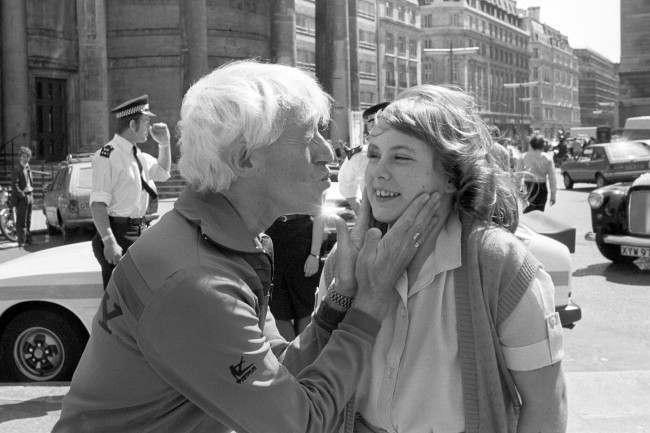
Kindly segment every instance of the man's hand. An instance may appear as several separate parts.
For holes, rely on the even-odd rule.
[[[338,216],[334,217],[337,231],[336,267],[334,273],[337,283],[337,292],[346,296],[353,297],[356,295],[357,287],[355,279],[355,269],[358,254],[363,242],[369,224],[370,216],[370,208],[367,197],[364,190],[364,195],[359,208],[355,225],[350,233],[344,220]]]
[[[105,258],[107,262],[113,265],[117,265],[120,259],[123,254],[123,250],[122,249],[117,242],[112,236],[105,241],[103,241],[104,245],[103,253]]]
[[[320,258],[311,254],[307,257],[307,258],[304,264],[304,273],[305,277],[309,277],[313,275],[318,271],[320,263]]]
[[[378,318],[384,315],[390,299],[394,292],[394,286],[409,264],[423,241],[437,235],[442,227],[441,219],[437,214],[440,198],[438,192],[431,195],[422,194],[416,198],[382,238],[380,230],[376,228],[369,229],[365,234],[364,244],[358,254],[355,276],[359,287],[355,303],[358,308]]]
[[[170,144],[170,133],[168,127],[165,123],[161,122],[159,123],[155,123],[150,126],[150,133],[152,137],[159,145],[166,146]]]

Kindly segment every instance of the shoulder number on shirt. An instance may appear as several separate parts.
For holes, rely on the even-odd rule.
[[[111,145],[107,144],[101,148],[100,155],[100,156],[104,157],[109,158],[111,153],[114,149],[115,148]]]
[[[99,325],[108,333],[111,334],[113,333],[108,325],[108,321],[117,317],[121,316],[123,313],[120,306],[111,301],[112,306],[109,312],[109,305],[110,297],[106,291],[104,293],[101,304],[101,316],[98,320]]]

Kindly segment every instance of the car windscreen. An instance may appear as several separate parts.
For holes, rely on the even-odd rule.
[[[79,170],[78,187],[80,188],[87,189],[91,189],[92,187],[92,167],[88,167],[86,168],[82,168]]]
[[[650,157],[650,148],[639,142],[619,142],[617,143],[611,143],[607,148],[607,150],[611,159],[629,159]]]

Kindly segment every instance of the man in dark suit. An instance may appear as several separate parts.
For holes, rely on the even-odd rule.
[[[21,147],[19,150],[19,158],[12,175],[12,189],[13,199],[16,209],[16,226],[18,241],[18,246],[21,247],[25,244],[32,244],[30,229],[33,198],[33,181],[29,164],[32,153],[28,147]]]

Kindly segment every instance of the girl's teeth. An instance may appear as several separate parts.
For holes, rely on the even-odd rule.
[[[399,195],[400,194],[392,192],[384,191],[378,191],[380,190],[376,191],[376,195],[379,197],[395,197]]]

